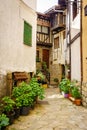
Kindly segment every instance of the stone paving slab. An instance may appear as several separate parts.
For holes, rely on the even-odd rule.
[[[21,116],[13,122],[15,123],[13,124],[8,127],[7,126],[7,130],[87,130],[87,108],[85,108],[81,106],[77,106],[70,101],[70,100],[63,98],[63,96],[59,94],[58,88],[47,88],[46,91],[46,95],[44,100],[43,101],[39,101],[35,108],[35,109],[30,111],[29,115],[25,116]]]

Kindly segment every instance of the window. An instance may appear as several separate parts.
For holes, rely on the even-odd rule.
[[[42,26],[42,33],[48,34],[48,27]]]
[[[54,49],[60,48],[59,47],[59,37],[58,37],[54,39]]]
[[[37,32],[39,32],[47,34],[49,33],[49,28],[45,26],[42,26],[38,25],[37,28]]]
[[[24,44],[31,46],[32,44],[32,26],[25,21],[24,22]]]
[[[59,24],[63,24],[63,15],[64,14],[60,13],[59,18]]]
[[[77,15],[77,0],[74,0],[73,5],[73,21]]]
[[[41,32],[41,26],[39,25],[37,25],[37,32]]]
[[[36,52],[36,62],[40,62],[39,51],[38,49]]]
[[[84,13],[86,17],[87,15],[87,4],[84,9]]]
[[[64,30],[63,35],[63,39],[65,39],[65,35],[66,35]]]

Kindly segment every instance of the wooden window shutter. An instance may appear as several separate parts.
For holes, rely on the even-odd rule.
[[[59,37],[58,37],[54,39],[54,49],[60,48],[59,47]]]
[[[24,44],[31,46],[32,44],[32,26],[31,25],[24,21]]]

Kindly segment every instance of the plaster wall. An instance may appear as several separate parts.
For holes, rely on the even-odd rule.
[[[64,51],[64,45],[63,32],[65,31],[61,31],[61,32],[54,35],[54,39],[55,38],[59,37],[59,48],[56,49],[55,50],[53,45],[53,56],[54,60],[56,56],[56,61],[53,61],[53,64],[60,64],[58,63],[63,64],[65,64],[65,60]]]
[[[84,0],[82,6],[83,4],[82,9],[82,57],[83,55],[82,59],[83,71],[83,82],[87,82],[87,16],[84,15],[84,9],[87,4],[87,1],[85,0]]]
[[[30,8],[29,6],[25,5],[22,1],[16,0],[7,0],[5,1],[1,0],[0,3],[1,3],[0,10],[0,73],[5,74],[10,71],[12,72],[15,71],[21,71],[34,72],[36,68],[35,57],[36,59],[36,15],[35,11]],[[24,25],[24,20],[28,22],[32,27],[32,46],[28,46],[23,43],[23,39]]]
[[[22,1],[28,6],[34,10],[36,10],[37,0],[20,0]]]
[[[74,79],[80,81],[81,81],[81,67],[80,54],[80,38],[76,39],[75,41],[71,46],[71,79],[73,80]]]

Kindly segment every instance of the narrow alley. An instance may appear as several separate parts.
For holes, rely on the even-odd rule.
[[[45,98],[43,101],[38,101],[38,102],[35,107],[33,111],[32,109],[28,115],[29,116],[21,116],[17,119],[16,119],[12,125],[8,126],[6,130],[87,130],[87,110],[86,108],[81,106],[77,106],[74,104],[69,100],[65,98],[60,94],[59,93],[58,88],[53,88],[51,87],[46,89]]]

